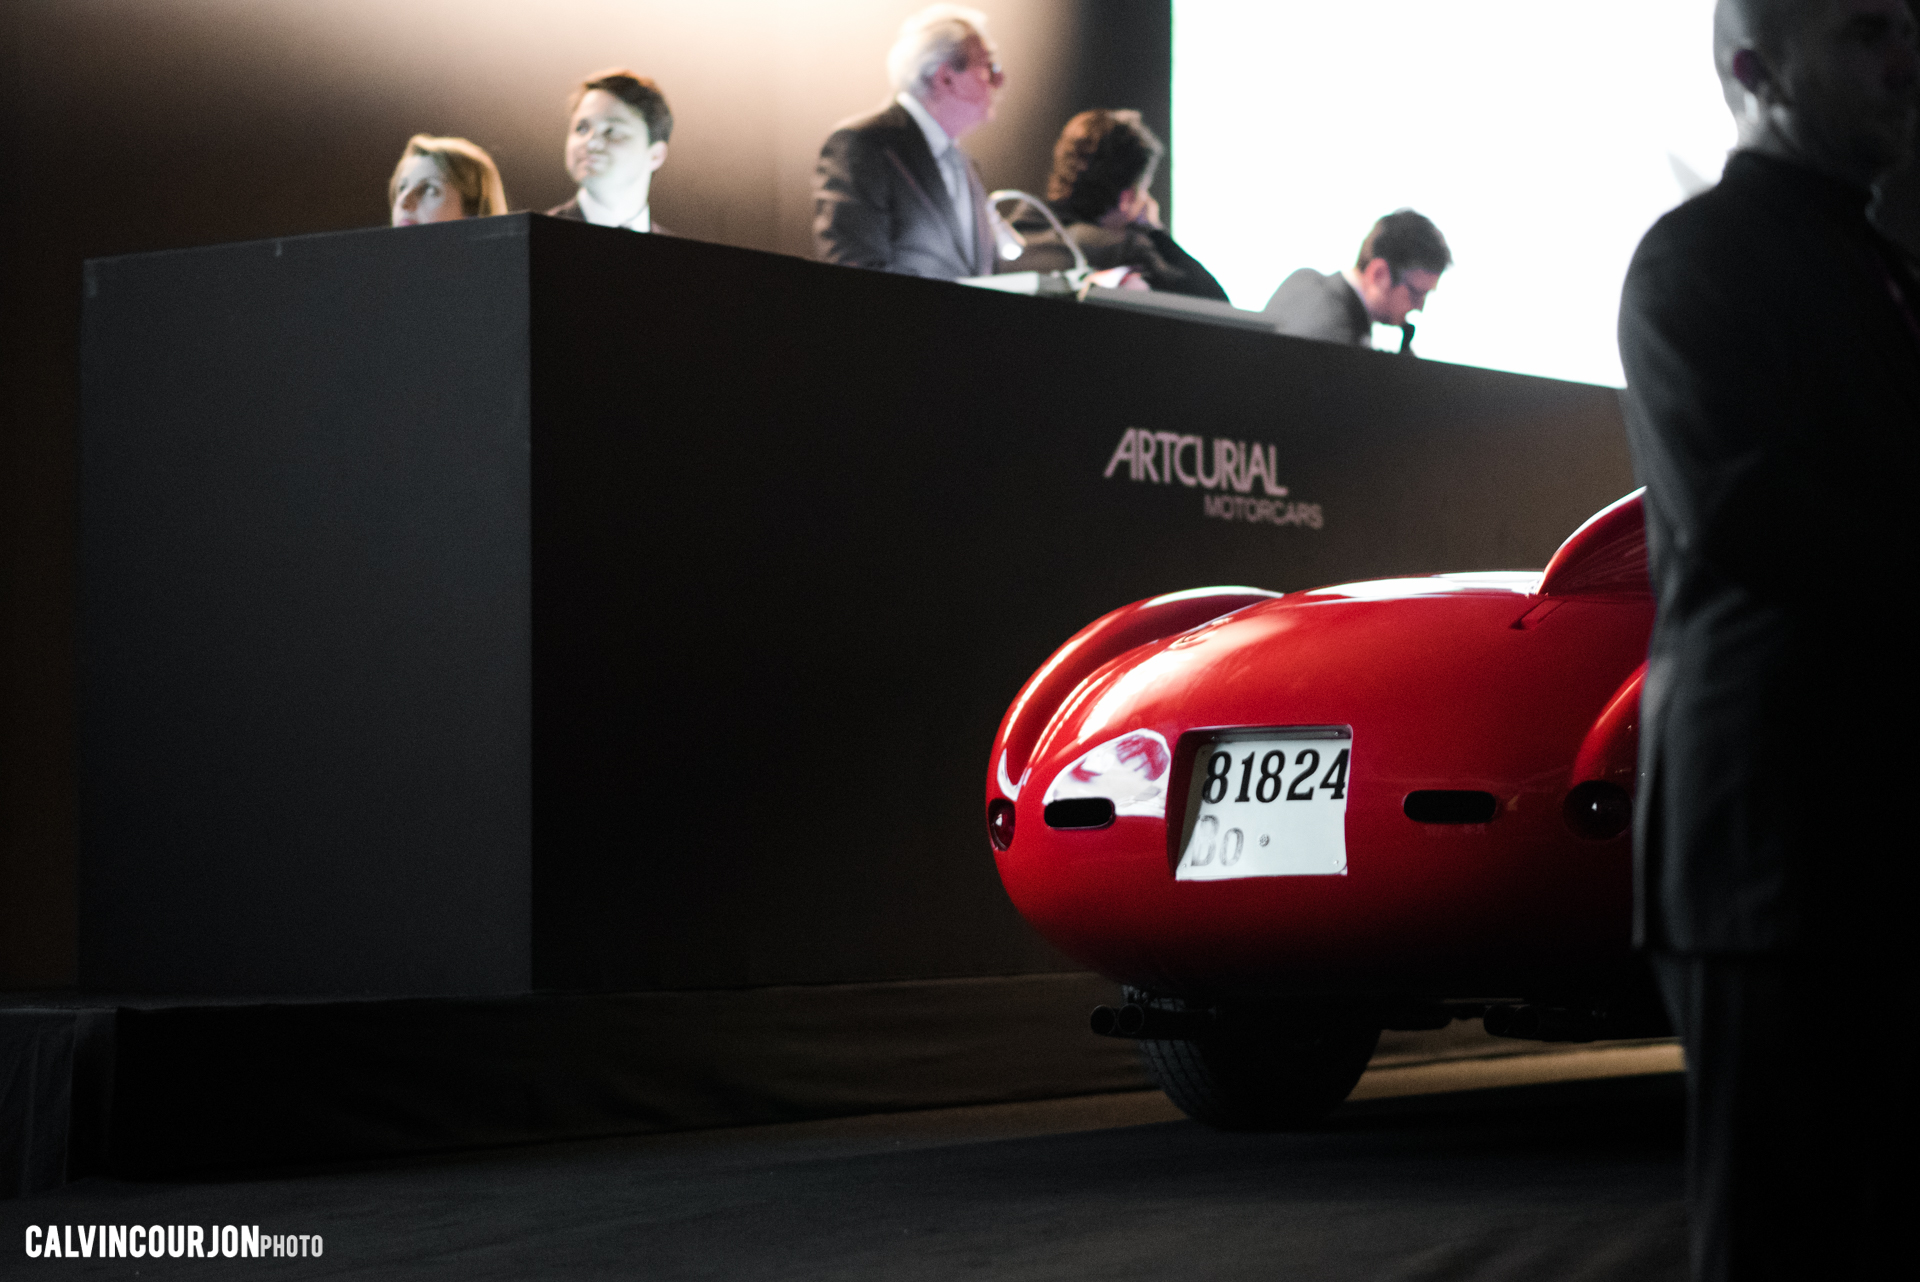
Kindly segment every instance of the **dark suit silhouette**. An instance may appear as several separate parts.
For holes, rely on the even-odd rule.
[[[1643,481],[1657,613],[1641,715],[1636,934],[1650,948],[1688,1052],[1697,1277],[1891,1277],[1905,1268],[1903,1244],[1893,1242],[1895,1173],[1914,1137],[1913,928],[1910,896],[1913,678],[1911,634],[1880,618],[1913,567],[1912,478],[1920,416],[1920,286],[1864,218],[1868,192],[1763,154],[1737,152],[1718,186],[1663,217],[1641,242],[1625,282],[1619,328],[1630,442]],[[1849,1095],[1877,1112],[1871,1121],[1835,1109]]]
[[[586,221],[584,213],[580,207],[578,195],[568,201],[547,211],[548,216],[577,221]],[[656,219],[650,219],[650,234],[675,235]]]
[[[984,187],[970,158],[966,164],[973,207],[973,236],[964,239],[936,161],[916,120],[897,102],[876,113],[838,125],[823,147],[814,179],[815,214],[813,228],[817,257],[829,262],[950,280],[994,271],[993,243]]]

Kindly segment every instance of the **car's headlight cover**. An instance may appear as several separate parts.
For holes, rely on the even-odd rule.
[[[1165,738],[1153,730],[1139,729],[1106,741],[1085,752],[1056,775],[1043,798],[1043,805],[1062,800],[1097,798],[1112,800],[1115,815],[1164,818],[1172,755]]]

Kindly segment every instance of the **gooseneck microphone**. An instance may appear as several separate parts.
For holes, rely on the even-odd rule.
[[[1075,285],[1092,271],[1078,244],[1068,235],[1064,226],[1047,204],[1031,194],[1015,189],[1001,189],[988,194],[988,206],[992,219],[994,235],[1000,256],[1009,261],[1018,258],[1026,248],[1025,240],[998,211],[998,205],[1005,200],[1018,200],[1040,213],[1072,255],[1074,266],[1068,274]]]

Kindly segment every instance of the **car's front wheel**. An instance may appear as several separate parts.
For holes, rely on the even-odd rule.
[[[1228,1130],[1298,1129],[1318,1123],[1346,1098],[1364,1071],[1382,1031],[1377,1024],[1335,1012],[1227,1007],[1192,1040],[1141,1040],[1140,1045],[1151,1076],[1172,1101],[1193,1119]],[[1128,999],[1144,1005],[1167,1006],[1166,1000],[1129,990]]]

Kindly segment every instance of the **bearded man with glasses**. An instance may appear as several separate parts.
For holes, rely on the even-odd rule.
[[[1371,347],[1374,323],[1396,326],[1402,330],[1401,354],[1412,355],[1413,325],[1407,317],[1420,310],[1452,260],[1450,248],[1437,227],[1426,217],[1410,209],[1401,209],[1379,219],[1364,239],[1354,266],[1342,272],[1323,274],[1308,268],[1296,271],[1281,284],[1264,309],[1280,333],[1352,346]]]

